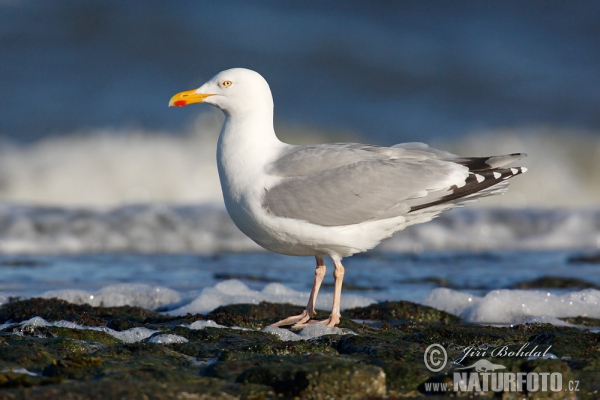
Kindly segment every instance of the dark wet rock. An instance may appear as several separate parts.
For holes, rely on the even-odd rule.
[[[508,288],[515,289],[550,289],[554,288],[565,289],[584,289],[591,288],[598,289],[600,286],[584,280],[575,278],[563,277],[546,276],[540,278],[518,283],[511,286]]]
[[[382,396],[386,394],[385,374],[382,369],[376,366],[363,364],[345,360],[312,355],[303,357],[275,357],[256,360],[250,368],[244,368],[243,372],[237,376],[236,381],[240,383],[252,383],[272,387],[275,393],[288,397],[300,397],[308,399],[330,398],[361,399],[372,396]]]
[[[143,326],[143,324],[123,318],[117,318],[110,320],[106,325],[107,327],[117,331],[124,331],[132,328],[139,327]]]
[[[566,318],[559,318],[562,320],[569,323],[581,326],[592,327],[600,327],[600,319],[585,317],[568,317]]]
[[[27,259],[14,259],[10,260],[1,260],[0,263],[0,267],[25,267],[27,268],[44,266],[45,262],[39,260]]]
[[[0,372],[0,390],[3,388],[9,389],[10,388],[28,388],[43,385],[57,384],[61,382],[61,378],[47,378],[39,376],[34,376],[27,374],[16,372],[12,372],[7,370],[6,372]],[[1,392],[0,393],[0,398],[4,398]]]
[[[0,322],[18,322],[30,319],[36,315],[49,321],[54,321],[63,320],[77,323],[81,325],[92,326],[104,326],[111,320],[118,317],[125,316],[128,320],[142,322],[151,317],[159,318],[161,315],[152,311],[137,307],[123,306],[125,307],[93,307],[87,304],[81,305],[73,304],[62,300],[54,299],[32,298],[33,299],[12,301],[0,307]]]
[[[343,283],[342,288],[343,291],[378,291],[383,290],[386,288],[379,286],[369,286],[347,283]],[[324,288],[333,288],[334,284],[332,283],[324,282],[321,287]]]
[[[51,329],[47,327],[41,326],[34,326],[28,325],[30,326],[12,326],[5,329],[5,331],[21,335],[26,336],[41,338],[51,338],[55,336]]]
[[[33,399],[42,398],[81,399],[108,398],[197,399],[336,398],[399,398],[429,395],[426,384],[439,383],[452,384],[452,372],[460,366],[467,367],[485,359],[512,372],[560,372],[565,380],[579,381],[578,398],[596,398],[600,388],[600,334],[581,329],[540,324],[497,327],[464,324],[450,314],[408,302],[387,302],[345,311],[341,325],[357,334],[328,335],[306,341],[282,341],[275,335],[261,331],[265,326],[286,316],[302,312],[302,307],[282,304],[234,305],[221,307],[207,315],[170,316],[132,307],[106,308],[74,305],[54,299],[32,299],[25,301],[14,301],[0,307],[0,323],[26,320],[37,315],[51,322],[66,320],[89,326],[106,326],[121,332],[141,327],[159,331],[152,336],[171,334],[185,338],[187,342],[164,344],[153,343],[148,339],[133,343],[126,343],[110,335],[107,330],[70,329],[66,327],[14,325],[0,332],[0,399]],[[549,349],[555,359],[477,355],[462,356],[469,345],[487,349],[503,346],[513,352],[526,344]],[[446,349],[449,361],[460,360],[460,365],[448,365],[441,372],[433,373],[424,365],[424,353],[428,346],[437,342]],[[190,330],[190,324],[201,319],[211,319],[223,325],[244,327],[248,330],[209,328]],[[578,325],[600,326],[599,321],[587,318],[572,318],[567,320]],[[529,398],[558,398],[553,392],[521,394]],[[353,320],[375,320],[380,329]],[[561,397],[574,398],[574,393],[560,392]],[[497,394],[509,398],[516,394]]]
[[[458,322],[459,318],[455,316],[428,306],[421,305],[406,301],[390,302],[383,302],[365,307],[348,310],[342,313],[343,316],[354,319],[387,321],[402,320],[409,322],[441,322],[445,323],[454,322]]]
[[[236,279],[244,281],[261,282],[267,283],[276,282],[276,280],[265,277],[264,276],[248,274],[221,273],[213,274],[214,279],[219,280],[227,280]]]
[[[532,344],[533,345],[552,345],[554,341],[556,338],[556,334],[552,332],[547,332],[549,333],[540,333],[530,337],[527,342]]]
[[[81,355],[71,355],[59,360],[53,360],[53,362],[44,368],[42,375],[48,377],[58,377],[72,379],[82,379],[91,376],[97,376],[100,372],[99,367],[103,364],[103,360],[101,358]]]
[[[455,288],[456,286],[451,282],[447,279],[441,277],[431,276],[429,277],[425,277],[417,279],[408,279],[397,281],[400,283],[430,283],[437,287]]]
[[[295,306],[288,304],[277,304],[262,302],[258,305],[252,304],[237,304],[222,306],[217,308],[207,315],[207,319],[211,319],[220,324],[227,326],[236,326],[248,328],[261,329],[266,326],[288,316],[300,314],[304,309],[303,307]]]
[[[568,258],[568,262],[575,264],[585,263],[586,264],[600,264],[600,253],[588,253],[590,254],[585,254],[575,255]]]

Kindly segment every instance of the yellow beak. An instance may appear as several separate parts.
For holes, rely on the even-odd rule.
[[[177,106],[182,107],[194,103],[200,103],[204,101],[208,97],[212,96],[214,94],[209,94],[195,93],[196,90],[190,90],[175,94],[169,101],[169,107],[173,106]]]

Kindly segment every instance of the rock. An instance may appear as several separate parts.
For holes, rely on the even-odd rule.
[[[558,288],[581,289],[593,288],[596,289],[600,288],[599,286],[581,279],[565,277],[560,277],[547,276],[519,283],[508,287],[512,289],[538,289],[542,288],[545,289]]]
[[[561,372],[565,379],[579,382],[578,398],[600,389],[600,335],[586,330],[540,324],[499,327],[462,324],[456,317],[438,310],[408,302],[387,302],[345,311],[341,325],[356,334],[327,335],[307,340],[288,342],[262,330],[266,325],[303,308],[284,304],[236,305],[221,307],[208,315],[190,315],[174,317],[134,307],[97,308],[85,305],[79,306],[53,299],[32,299],[11,302],[0,308],[0,323],[29,320],[36,315],[45,318],[50,324],[39,323],[6,326],[0,333],[0,399],[23,398],[67,398],[74,399],[107,398],[197,399],[330,398],[381,398],[417,397],[427,393],[426,383],[452,383],[452,369],[450,365],[438,373],[431,372],[424,364],[424,351],[435,342],[446,348],[449,361],[458,359],[466,346],[505,346],[515,349],[528,342],[533,346],[551,346],[556,359],[498,358],[468,356],[461,365],[471,365],[484,358],[513,372]],[[127,344],[104,329],[80,329],[52,325],[57,320],[69,320],[83,326],[109,327],[121,334],[131,329],[159,331],[155,335],[176,335],[188,340],[169,344],[152,343],[150,337]],[[244,327],[244,330],[204,325],[202,329],[191,329],[194,321],[211,319],[222,325]],[[569,319],[580,325],[599,326],[598,320],[586,318]],[[544,398],[553,395],[546,393],[530,393],[528,398]],[[350,318],[376,321],[372,324],[354,323]],[[568,398],[574,393],[560,393]]]
[[[339,359],[316,356],[303,357],[272,357],[255,362],[253,366],[244,369],[236,378],[236,382],[243,383],[253,383],[272,387],[276,394],[286,397],[299,397],[307,399],[314,399],[329,398],[360,399],[372,396],[383,396],[386,392],[385,374],[381,368]]]

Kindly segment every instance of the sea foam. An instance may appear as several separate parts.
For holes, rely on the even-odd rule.
[[[168,313],[175,315],[184,315],[188,313],[206,313],[211,311],[218,307],[223,305],[244,303],[249,304],[259,304],[260,302],[287,303],[295,305],[304,306],[308,303],[309,292],[300,292],[278,283],[272,283],[265,286],[261,291],[253,290],[239,280],[228,280],[219,283],[212,288],[205,288],[200,295],[190,303]],[[375,303],[375,300],[366,297],[349,294],[344,296],[343,308],[363,307]],[[318,296],[316,307],[319,309],[326,309],[330,308],[333,300],[333,294],[329,293],[323,293]]]
[[[0,203],[0,251],[9,254],[59,254],[113,252],[156,253],[184,253],[188,252],[206,254],[229,252],[259,252],[264,250],[237,229],[222,206],[207,205],[181,206],[160,204],[132,205],[106,210],[78,208],[54,208],[4,204]],[[431,222],[410,227],[383,242],[377,249],[389,252],[406,252],[440,250],[496,250],[501,249],[536,250],[600,248],[600,210],[508,209],[467,208],[448,211]]]
[[[40,297],[47,298],[55,298],[67,301],[76,304],[89,304],[96,307],[100,306],[104,307],[135,306],[149,309],[153,309],[180,301],[181,297],[179,293],[169,288],[157,286],[153,287],[145,284],[118,284],[108,286],[92,293],[86,291],[74,289],[54,290],[43,293]]]
[[[133,129],[109,130],[97,129],[70,135],[48,137],[27,145],[19,145],[6,141],[0,141],[0,200],[13,203],[66,208],[112,208],[135,204],[185,204],[214,205],[223,203],[215,157],[216,144],[223,118],[219,112],[209,111],[202,114],[186,134],[162,131],[146,131]],[[521,129],[494,131],[479,131],[447,141],[428,142],[432,146],[464,156],[479,156],[525,152],[530,156],[514,164],[525,166],[529,169],[526,175],[510,181],[509,194],[485,199],[478,204],[486,206],[574,208],[578,207],[597,208],[600,195],[599,179],[600,163],[597,151],[600,146],[600,136],[596,133],[554,129]],[[291,129],[287,127],[277,127],[283,138],[306,142],[325,142],[336,138],[328,130]]]
[[[35,316],[28,320],[17,323],[7,323],[0,325],[0,331],[4,330],[10,327],[18,327],[17,333],[26,333],[34,332],[37,327],[58,327],[70,329],[101,331],[125,343],[133,343],[141,341],[148,338],[159,331],[153,330],[143,327],[137,327],[122,331],[117,331],[107,327],[84,326],[68,321],[63,320],[54,322],[49,322],[39,316]]]
[[[554,294],[546,291],[524,290],[494,290],[481,297],[476,296],[445,288],[434,289],[424,300],[423,304],[458,315],[466,322],[485,324],[517,324],[525,322],[551,323],[557,325],[566,325],[558,318],[575,317],[579,316],[594,318],[600,318],[600,291],[591,289],[560,294]]]
[[[308,340],[327,335],[356,335],[356,333],[348,329],[335,327],[329,327],[326,325],[318,323],[314,323],[308,325],[297,333],[295,333],[287,329],[283,329],[278,327],[267,327],[263,329],[263,332],[274,334],[280,339],[284,341],[293,341]]]
[[[505,289],[493,290],[482,296],[478,296],[464,292],[446,288],[438,288],[431,291],[420,303],[460,316],[463,321],[470,323],[507,325],[526,323],[548,323],[561,326],[576,326],[561,320],[561,318],[578,317],[600,318],[600,290],[589,289],[558,294],[546,291]],[[170,289],[162,288],[159,292],[149,286],[144,288],[144,300],[140,302],[139,285],[132,285],[129,291],[123,289],[129,287],[122,285],[107,286],[96,293],[104,293],[105,304],[138,306],[154,309],[158,306],[171,309],[163,312],[173,315],[180,315],[201,313],[206,314],[220,306],[242,303],[257,304],[261,302],[284,303],[305,306],[310,293],[297,291],[284,285],[274,283],[267,285],[261,290],[253,290],[239,280],[229,280],[218,283],[213,287],[205,288],[199,296],[182,306],[181,295]],[[117,332],[107,328],[92,327],[87,329],[102,330],[125,342],[133,342],[145,339],[156,332],[136,327],[123,332]],[[267,331],[280,336],[284,340],[298,340],[326,334],[344,334],[352,332],[331,331],[319,324],[315,324],[298,337],[273,328]],[[354,294],[343,294],[342,309],[360,308],[377,302],[369,297]],[[58,292],[64,300],[81,303],[87,301],[89,296],[81,295],[82,291],[66,290]],[[235,327],[227,327],[211,321],[198,320],[189,325],[182,325],[190,329],[221,328],[243,329]],[[20,324],[24,330],[52,324],[39,317],[34,317]],[[332,303],[332,293],[324,293],[318,296],[317,309],[329,310]],[[75,329],[85,329],[75,323],[66,321],[57,321],[51,325]],[[0,325],[0,331],[15,324],[9,322]],[[47,293],[44,297],[56,297]],[[164,297],[165,292],[172,294]]]

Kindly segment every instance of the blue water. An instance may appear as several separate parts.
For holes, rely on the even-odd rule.
[[[106,286],[123,283],[142,283],[174,289],[185,299],[195,298],[203,289],[229,279],[239,279],[255,290],[259,290],[269,283],[278,282],[299,291],[310,292],[313,277],[314,258],[292,257],[267,253],[227,253],[212,256],[188,254],[101,254],[37,256],[0,256],[0,295],[28,297],[39,295],[49,290],[76,289],[93,292]],[[558,276],[583,279],[600,287],[599,264],[572,262],[571,257],[587,253],[579,251],[557,251],[429,252],[420,254],[390,253],[373,251],[361,256],[355,256],[344,261],[346,269],[345,284],[350,285],[343,291],[379,300],[403,300],[420,301],[444,279],[443,285],[476,295],[483,295],[491,290],[510,287],[516,283],[546,276]],[[323,293],[332,292],[332,267],[323,283]],[[557,294],[562,290],[552,290]]]
[[[0,291],[0,296],[36,296],[49,290],[76,289],[92,291],[118,283],[145,283],[170,287],[189,300],[223,279],[239,278],[256,290],[273,281],[308,293],[312,282],[313,260],[263,253],[235,228],[224,211],[214,161],[214,146],[223,116],[200,106],[173,110],[165,106],[175,92],[197,87],[217,72],[230,66],[257,69],[269,81],[275,100],[276,129],[283,140],[299,143],[351,140],[385,145],[421,140],[467,157],[526,151],[530,157],[521,164],[531,171],[513,181],[507,196],[486,199],[482,204],[505,208],[456,210],[426,225],[411,227],[366,255],[346,259],[348,292],[380,300],[421,300],[443,279],[453,288],[479,294],[545,275],[576,277],[600,284],[598,264],[570,263],[569,256],[600,249],[600,143],[598,111],[600,100],[599,1],[526,1],[380,2],[202,1],[61,1],[47,2],[0,1]],[[323,291],[331,291],[332,276],[328,273]]]
[[[593,1],[518,1],[484,2],[469,0],[446,2],[405,1],[399,2],[342,1],[338,2],[252,1],[241,0],[213,1],[59,1],[46,2],[0,1],[0,110],[0,135],[21,141],[85,130],[91,127],[139,127],[147,129],[182,130],[198,113],[193,108],[170,113],[165,104],[175,92],[195,88],[222,69],[245,66],[263,73],[273,88],[278,119],[286,122],[354,131],[376,143],[386,144],[459,135],[483,128],[548,125],[567,126],[597,130],[600,126],[597,110],[600,99],[598,31],[599,2]]]

